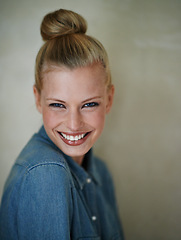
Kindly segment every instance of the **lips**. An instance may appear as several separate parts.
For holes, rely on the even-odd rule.
[[[80,134],[73,136],[74,135],[69,135],[64,133],[60,133],[64,138],[68,140],[75,141],[79,140],[85,137],[86,134]]]
[[[82,133],[70,134],[65,133],[61,132],[58,132],[62,140],[67,144],[73,146],[77,146],[83,144],[86,140],[90,134],[91,132]]]

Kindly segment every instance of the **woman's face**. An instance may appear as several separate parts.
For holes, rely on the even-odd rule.
[[[114,90],[113,86],[108,92],[105,82],[105,75],[104,71],[99,64],[85,67],[79,67],[72,70],[65,67],[58,67],[44,75],[43,82],[43,88],[40,95],[34,86],[34,92],[36,100],[36,104],[39,111],[42,114],[44,126],[47,133],[50,138],[58,148],[62,150],[65,154],[70,156],[79,164],[81,165],[84,155],[88,152],[102,132],[104,125],[106,112],[107,114],[111,107],[113,99]]]

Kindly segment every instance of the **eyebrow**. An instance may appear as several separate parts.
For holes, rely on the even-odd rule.
[[[67,103],[64,101],[59,99],[53,98],[46,98],[46,100],[50,101],[54,101],[63,103]]]
[[[95,97],[91,97],[87,99],[86,98],[83,102],[82,100],[82,103],[88,102],[95,99],[100,99],[104,97],[101,96],[93,96]],[[46,100],[51,101],[61,102],[62,103],[67,103],[65,101],[55,98],[46,98]]]
[[[101,96],[94,96],[96,97],[92,97],[87,99],[82,102],[83,103],[88,102],[95,99],[100,99],[104,97]]]

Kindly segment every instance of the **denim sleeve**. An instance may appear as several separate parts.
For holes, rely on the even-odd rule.
[[[51,239],[52,240],[66,240],[70,239],[70,229],[72,209],[71,194],[71,188],[68,174],[65,168],[59,165],[55,164],[46,164],[37,166],[30,170],[24,179],[21,189],[21,194],[19,199],[19,203],[17,215],[17,219],[18,239],[23,240],[38,240],[42,239],[47,240]]]

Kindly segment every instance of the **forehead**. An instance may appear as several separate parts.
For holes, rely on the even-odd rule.
[[[104,91],[106,86],[105,81],[106,83],[106,77],[104,69],[100,65],[96,64],[92,65],[93,66],[79,67],[74,69],[70,69],[66,67],[55,67],[53,68],[49,71],[44,74],[43,81],[43,88],[42,90],[47,94],[59,94],[63,95],[68,94],[68,95],[72,94],[76,94],[76,93],[80,95],[83,92],[90,95],[91,93],[100,94]]]

